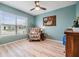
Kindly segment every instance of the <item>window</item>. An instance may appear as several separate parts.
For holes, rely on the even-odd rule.
[[[15,27],[16,23],[15,25],[16,19],[15,15],[5,12],[2,13],[1,28],[1,34],[4,35],[14,35],[15,33]]]
[[[17,34],[26,34],[26,26],[27,22],[26,24],[27,19],[28,18],[26,18],[19,16],[17,18]]]
[[[26,21],[27,23],[27,18],[22,16],[14,15],[14,14],[2,11],[0,11],[0,36],[12,35],[19,34],[25,34],[26,32],[26,28],[27,24]]]

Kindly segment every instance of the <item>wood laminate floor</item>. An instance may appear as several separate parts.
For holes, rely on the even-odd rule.
[[[52,40],[46,39],[45,41],[41,41],[33,42],[35,41],[31,42],[27,41],[29,40],[22,39],[24,40],[20,40],[7,44],[1,45],[0,48],[0,56],[3,57],[64,57],[65,55],[64,50],[65,50],[63,45],[61,43],[54,41],[56,40]]]

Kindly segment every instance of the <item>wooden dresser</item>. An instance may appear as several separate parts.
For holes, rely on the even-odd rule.
[[[66,56],[69,57],[79,57],[79,32],[75,32],[72,30],[67,30],[64,32],[66,35]]]

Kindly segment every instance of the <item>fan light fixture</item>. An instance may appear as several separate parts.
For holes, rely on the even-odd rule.
[[[36,7],[35,10],[40,10],[40,8],[38,7]]]

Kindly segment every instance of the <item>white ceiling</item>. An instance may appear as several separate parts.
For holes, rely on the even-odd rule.
[[[75,4],[77,2],[73,1],[41,1],[39,2],[40,6],[47,8],[47,10],[46,11],[42,10],[37,11],[35,10],[31,11],[29,10],[35,7],[34,1],[1,1],[1,3],[8,5],[15,8],[23,11],[30,14],[35,16],[36,15],[42,14],[43,13],[54,10],[65,7],[71,5]]]

